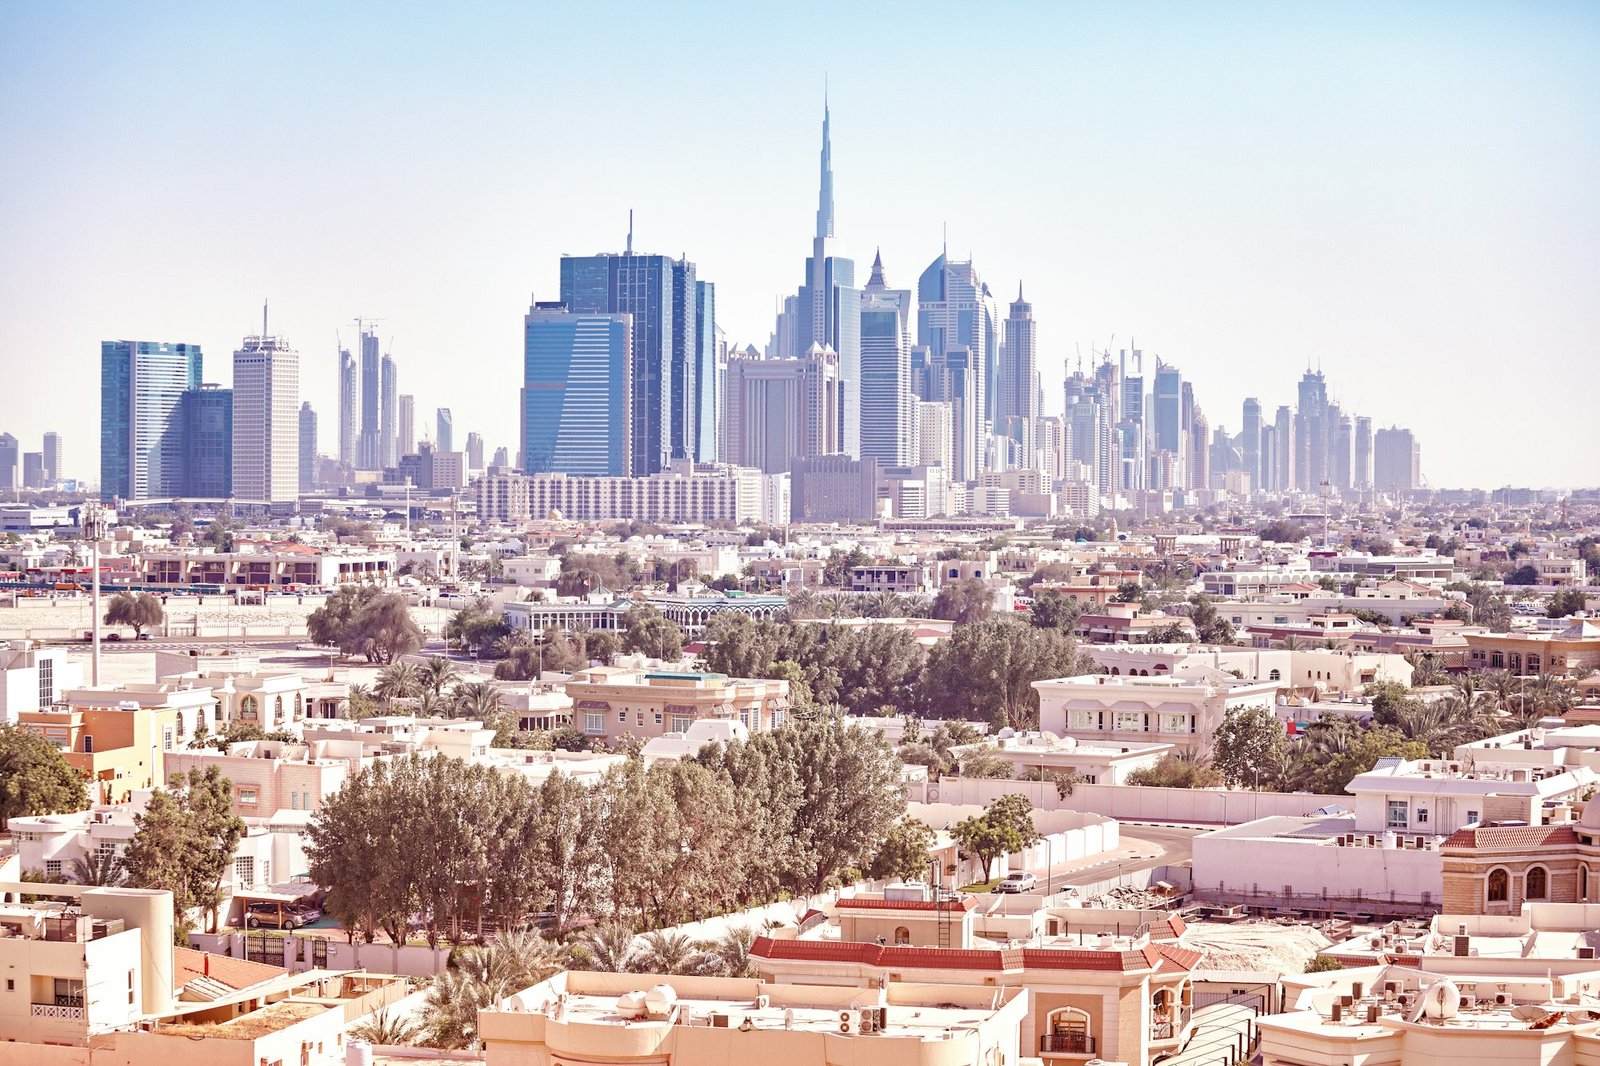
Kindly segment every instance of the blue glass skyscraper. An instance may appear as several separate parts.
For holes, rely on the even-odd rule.
[[[719,372],[715,315],[715,286],[710,281],[696,280],[696,313],[695,418],[693,460],[703,463],[720,462],[722,402],[722,376]]]
[[[631,473],[632,443],[632,319],[627,314],[575,313],[559,302],[536,302],[525,319],[525,364],[521,411],[521,443],[524,472],[606,476],[623,476]]]
[[[184,393],[201,385],[203,353],[198,345],[122,340],[102,342],[101,431],[101,498],[145,499],[181,496],[184,491],[184,429],[181,407]]]

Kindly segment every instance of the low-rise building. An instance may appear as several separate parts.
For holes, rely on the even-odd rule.
[[[1168,743],[1097,744],[1041,731],[1018,731],[1006,726],[994,735],[993,743],[981,743],[952,748],[951,754],[961,760],[979,751],[1010,764],[1013,778],[1037,779],[1055,774],[1068,774],[1087,784],[1124,784],[1132,772],[1154,766],[1163,756],[1176,752],[1175,744]]]
[[[68,649],[61,647],[45,647],[30,641],[20,640],[0,642],[0,724],[16,724],[19,713],[50,707],[59,701],[63,690],[78,687],[82,684],[83,665],[70,661]]]
[[[764,732],[781,726],[789,707],[788,682],[783,680],[731,678],[724,674],[665,670],[645,670],[622,667],[595,667],[575,673],[567,680],[566,693],[572,699],[575,725],[591,737],[615,740],[625,735],[648,740],[671,733],[684,734],[697,719],[720,719],[737,722],[752,732]]]
[[[1600,619],[1576,619],[1558,633],[1501,633],[1479,632],[1462,634],[1468,646],[1467,661],[1471,669],[1507,670],[1519,675],[1560,674],[1581,676],[1600,669]]]
[[[1259,707],[1272,710],[1278,688],[1275,682],[1242,681],[1227,675],[1200,679],[1188,677],[1138,677],[1093,674],[1034,682],[1040,703],[1040,726],[1047,732],[1097,745],[1170,744],[1194,752],[1209,752],[1213,734],[1229,710]]]

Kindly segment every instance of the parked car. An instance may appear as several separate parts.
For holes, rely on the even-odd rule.
[[[252,929],[264,927],[291,930],[303,927],[319,920],[323,915],[321,908],[313,902],[285,903],[281,905],[271,902],[259,902],[246,905],[245,927]]]
[[[999,893],[1020,893],[1032,891],[1037,886],[1037,879],[1034,874],[1024,871],[1012,871],[1007,874],[994,889]]]
[[[108,641],[121,641],[123,636],[119,633],[114,632],[106,635],[104,639]]]

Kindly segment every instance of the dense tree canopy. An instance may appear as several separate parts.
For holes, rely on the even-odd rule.
[[[135,819],[136,831],[123,857],[128,883],[139,888],[171,890],[179,929],[188,928],[188,914],[197,909],[211,916],[213,928],[222,897],[221,882],[234,863],[234,853],[246,830],[243,820],[232,813],[233,785],[215,766],[173,776],[170,789],[155,789],[145,810]]]
[[[136,636],[141,635],[145,629],[161,625],[165,616],[164,608],[159,597],[146,592],[117,592],[110,600],[103,621],[109,625],[128,625],[134,629]]]
[[[61,750],[41,735],[20,731],[12,725],[0,725],[0,830],[10,818],[85,810],[89,802],[83,775],[68,763]]]
[[[423,646],[422,633],[412,618],[405,598],[398,594],[384,592],[375,585],[343,587],[308,617],[308,633],[314,643],[338,646],[343,654],[365,657],[369,662],[387,664],[399,657],[416,651]]]

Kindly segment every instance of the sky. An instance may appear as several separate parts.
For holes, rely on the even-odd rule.
[[[515,454],[523,319],[531,298],[557,298],[559,255],[622,250],[632,208],[636,250],[688,256],[717,287],[717,317],[731,342],[766,344],[777,299],[800,285],[814,221],[824,81],[831,101],[838,232],[864,274],[879,247],[891,285],[910,288],[947,239],[1005,303],[1022,282],[1038,323],[1047,413],[1059,412],[1066,365],[1130,345],[1180,366],[1212,425],[1238,431],[1243,398],[1292,405],[1300,373],[1320,363],[1346,411],[1415,430],[1432,486],[1600,485],[1593,429],[1600,361],[1600,3],[1565,3],[647,4],[0,4],[0,426],[35,451],[45,430],[63,433],[66,476],[98,477],[99,341],[122,338],[202,344],[208,381],[230,382],[232,352],[271,301],[271,326],[300,350],[302,394],[319,413],[321,452],[336,450],[336,339],[352,344],[357,316],[374,318],[429,436],[435,407],[454,409],[457,447],[471,429]]]

